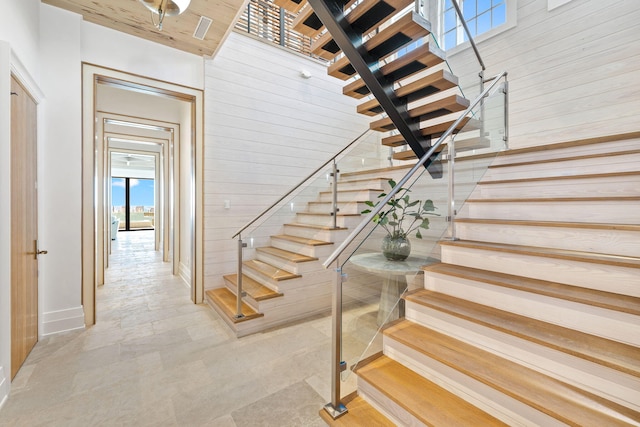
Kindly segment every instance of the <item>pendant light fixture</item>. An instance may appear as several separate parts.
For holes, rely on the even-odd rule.
[[[184,12],[188,7],[191,0],[141,0],[139,1],[152,12],[151,17],[152,22],[159,31],[162,31],[163,20],[165,16],[176,16]],[[154,19],[154,14],[158,14],[158,22],[156,23]]]

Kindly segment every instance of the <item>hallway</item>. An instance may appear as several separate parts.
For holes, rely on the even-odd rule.
[[[14,380],[10,397],[0,412],[0,426],[127,426],[132,425],[167,426],[324,426],[317,414],[329,397],[330,317],[325,317],[277,330],[238,339],[231,334],[226,326],[208,306],[191,304],[188,289],[182,281],[170,274],[170,264],[161,262],[160,253],[153,251],[153,231],[137,231],[118,234],[104,286],[97,290],[97,325],[85,330],[69,332],[41,339]]]

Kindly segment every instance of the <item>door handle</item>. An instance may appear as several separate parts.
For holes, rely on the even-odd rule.
[[[38,241],[36,240],[34,240],[34,251],[35,252],[29,253],[34,255],[34,259],[37,260],[38,255],[43,255],[48,253],[48,251],[46,250],[39,250],[38,247]]]

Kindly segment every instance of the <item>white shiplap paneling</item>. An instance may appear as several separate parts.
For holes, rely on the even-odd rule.
[[[326,75],[326,65],[238,33],[232,33],[216,57],[205,64],[206,94],[205,106],[206,126],[204,170],[205,178],[205,288],[222,286],[222,275],[234,272],[236,267],[236,241],[230,238],[237,230],[343,147],[368,127],[368,119],[355,113],[357,101],[342,95],[343,82]],[[376,162],[381,148],[377,135],[367,138],[372,150],[365,162],[370,166]],[[301,70],[308,70],[313,76],[309,79],[301,78]],[[230,205],[229,210],[223,207],[227,199]],[[268,233],[275,229],[269,222]]]

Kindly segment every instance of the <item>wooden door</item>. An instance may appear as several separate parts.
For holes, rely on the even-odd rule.
[[[37,200],[36,177],[36,103],[19,82],[12,77],[11,90],[11,209],[11,282],[11,315],[12,319],[11,334],[11,378],[13,379],[38,339],[38,277],[37,244]]]

